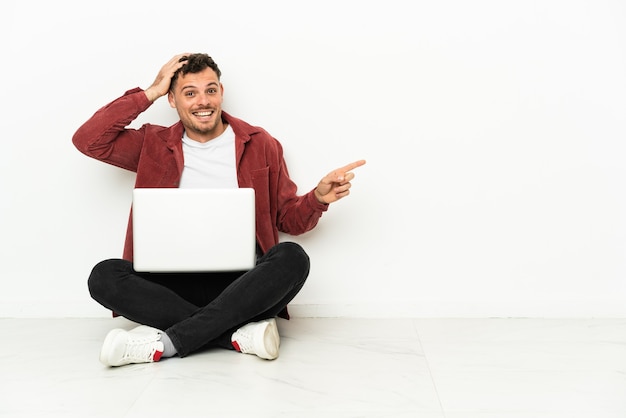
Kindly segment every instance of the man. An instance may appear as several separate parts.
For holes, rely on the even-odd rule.
[[[73,143],[83,154],[136,173],[135,187],[206,188],[253,187],[256,195],[256,231],[258,258],[256,266],[247,272],[225,272],[162,274],[138,273],[132,267],[133,251],[132,218],[129,219],[123,258],[102,261],[93,268],[88,281],[91,296],[108,309],[141,325],[132,330],[114,329],[105,337],[99,360],[109,366],[158,361],[163,357],[184,356],[206,347],[224,347],[270,360],[277,358],[280,341],[275,316],[288,318],[287,305],[301,289],[309,273],[309,257],[297,243],[277,241],[279,231],[294,235],[302,234],[314,228],[328,205],[348,195],[354,174],[350,171],[366,163],[362,159],[327,174],[312,191],[300,196],[296,194],[297,186],[289,177],[280,143],[261,128],[252,126],[222,111],[224,88],[220,80],[221,71],[209,55],[185,53],[175,56],[162,67],[152,85],[146,89],[135,88],[97,111],[74,135]],[[154,101],[167,94],[170,106],[177,110],[180,121],[169,127],[145,124],[138,129],[125,128],[140,114],[151,106]]]

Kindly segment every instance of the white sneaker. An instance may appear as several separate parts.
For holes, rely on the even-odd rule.
[[[263,321],[250,323],[240,328],[232,335],[231,340],[233,347],[239,352],[256,355],[261,358],[269,360],[276,359],[279,354],[280,338],[275,319],[271,318]]]
[[[129,331],[118,329],[114,329],[109,332],[106,337],[103,344],[100,355],[100,360],[104,365],[111,366],[120,366],[135,363],[141,363],[156,362],[160,360],[164,350],[164,344],[160,341],[161,335],[157,330],[145,326],[141,326]]]

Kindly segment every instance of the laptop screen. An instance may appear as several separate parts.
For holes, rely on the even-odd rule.
[[[133,192],[133,263],[135,271],[144,272],[197,272],[220,271],[244,271],[254,267],[256,260],[255,205],[254,190],[250,188],[222,189],[135,188]]]

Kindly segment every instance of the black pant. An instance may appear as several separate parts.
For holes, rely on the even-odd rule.
[[[309,257],[299,244],[286,242],[275,246],[259,259],[255,267],[248,272],[195,273],[141,273],[135,272],[130,261],[119,259],[111,259],[100,262],[93,269],[88,281],[89,290],[92,297],[105,307],[135,322],[164,330],[170,338],[181,357],[204,347],[218,346],[233,349],[229,339],[236,329],[248,323],[277,316],[297,294],[304,284],[309,273]]]

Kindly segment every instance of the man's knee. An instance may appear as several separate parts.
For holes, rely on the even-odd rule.
[[[120,270],[120,262],[124,262],[124,260],[114,259],[109,259],[100,262],[94,266],[87,281],[89,292],[93,299],[101,302],[107,299],[114,289],[115,278]]]
[[[310,258],[303,248],[298,244],[294,242],[286,242],[278,244],[280,256],[281,258],[291,271],[296,272],[303,278],[307,278],[310,268]]]

